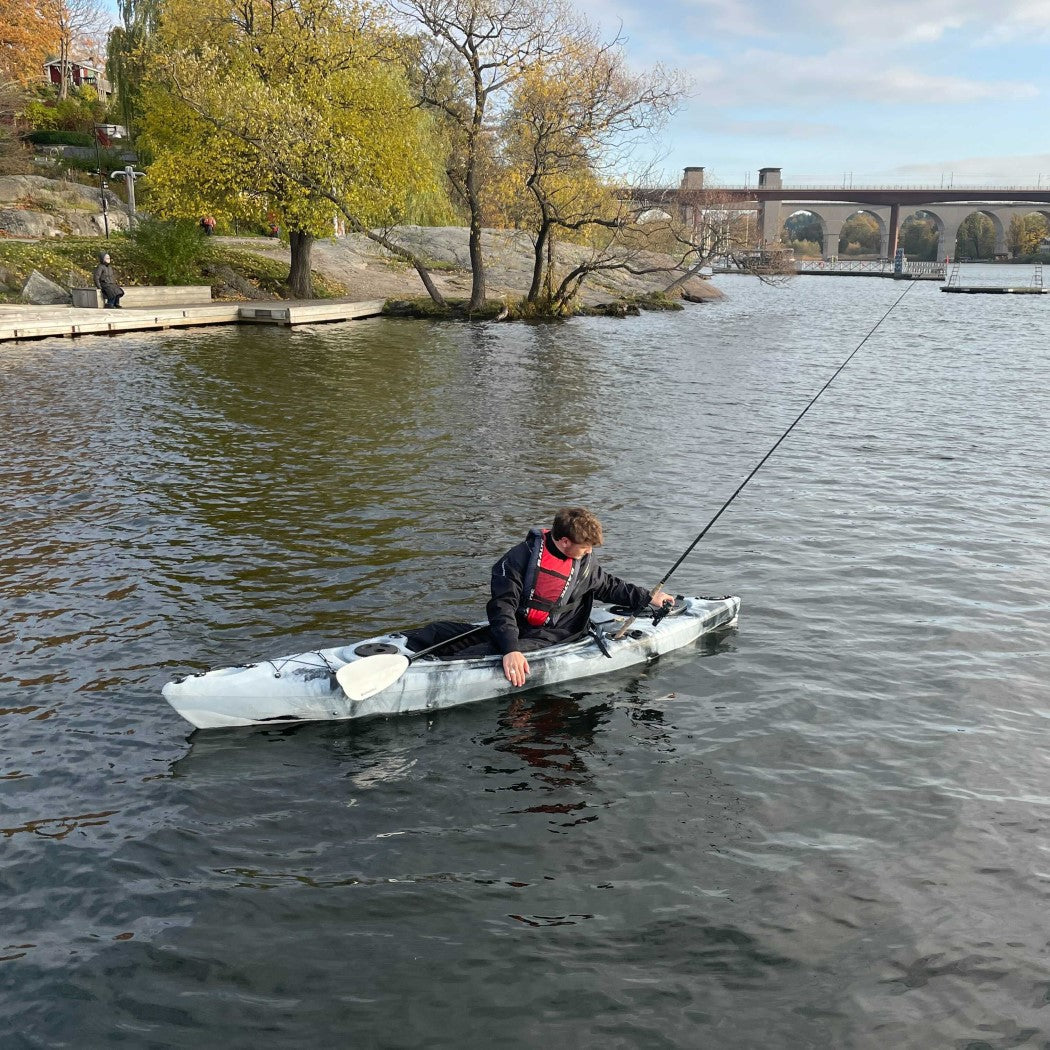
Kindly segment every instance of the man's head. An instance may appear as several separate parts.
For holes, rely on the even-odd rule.
[[[593,514],[584,508],[562,508],[555,516],[551,531],[552,540],[561,552],[568,557],[577,559],[589,554],[594,546],[600,546],[603,540],[601,523]]]
[[[105,264],[109,264],[111,260],[108,252],[102,252],[99,257],[101,262]]]

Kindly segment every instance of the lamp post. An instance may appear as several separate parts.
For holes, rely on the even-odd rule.
[[[127,190],[129,207],[129,225],[133,225],[136,218],[136,209],[134,185],[136,178],[144,176],[144,172],[134,170],[133,166],[129,164],[123,170],[111,172],[111,178],[115,179],[120,178],[124,178]]]
[[[99,182],[100,201],[103,215],[105,237],[109,239],[108,207],[105,192],[105,184],[102,170],[99,146],[101,125],[95,124],[93,127],[93,133],[96,156],[97,168],[96,172]]]

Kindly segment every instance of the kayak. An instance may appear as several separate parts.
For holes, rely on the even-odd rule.
[[[340,687],[336,674],[349,663],[385,654],[416,655],[406,646],[404,633],[395,632],[339,646],[176,678],[163,687],[163,696],[177,713],[195,727],[204,729],[311,720],[343,720],[439,709],[557,684],[645,663],[703,637],[736,626],[740,600],[736,596],[679,598],[670,613],[658,619],[647,613],[634,620],[622,638],[614,638],[632,613],[620,607],[596,608],[592,613],[590,635],[526,653],[531,673],[523,686],[513,686],[505,679],[498,655],[456,659],[423,657],[410,663],[396,681],[367,698],[352,698]]]

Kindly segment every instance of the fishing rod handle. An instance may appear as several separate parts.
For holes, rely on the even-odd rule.
[[[638,617],[632,614],[625,622],[617,632],[612,636],[614,640],[618,640],[623,637],[633,624]],[[650,592],[651,598],[659,592],[668,578],[670,574],[669,572]]]

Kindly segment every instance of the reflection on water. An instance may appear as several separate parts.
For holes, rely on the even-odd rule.
[[[493,559],[562,502],[594,505],[606,521],[605,566],[647,586],[660,577],[899,294],[894,282],[812,277],[775,290],[726,277],[727,302],[633,321],[593,319],[543,326],[371,321],[301,332],[250,329],[30,344],[0,352],[0,492],[7,515],[0,552],[3,886],[8,902],[1,952],[14,1045],[329,1045],[468,1046],[534,1047],[557,1037],[579,1046],[1032,1046],[1045,1030],[1045,787],[1048,444],[1044,299],[941,295],[936,286],[915,286],[673,578],[679,592],[743,595],[739,633],[644,668],[553,691],[410,718],[188,734],[158,694],[171,673],[294,652],[432,618],[477,615]]]

